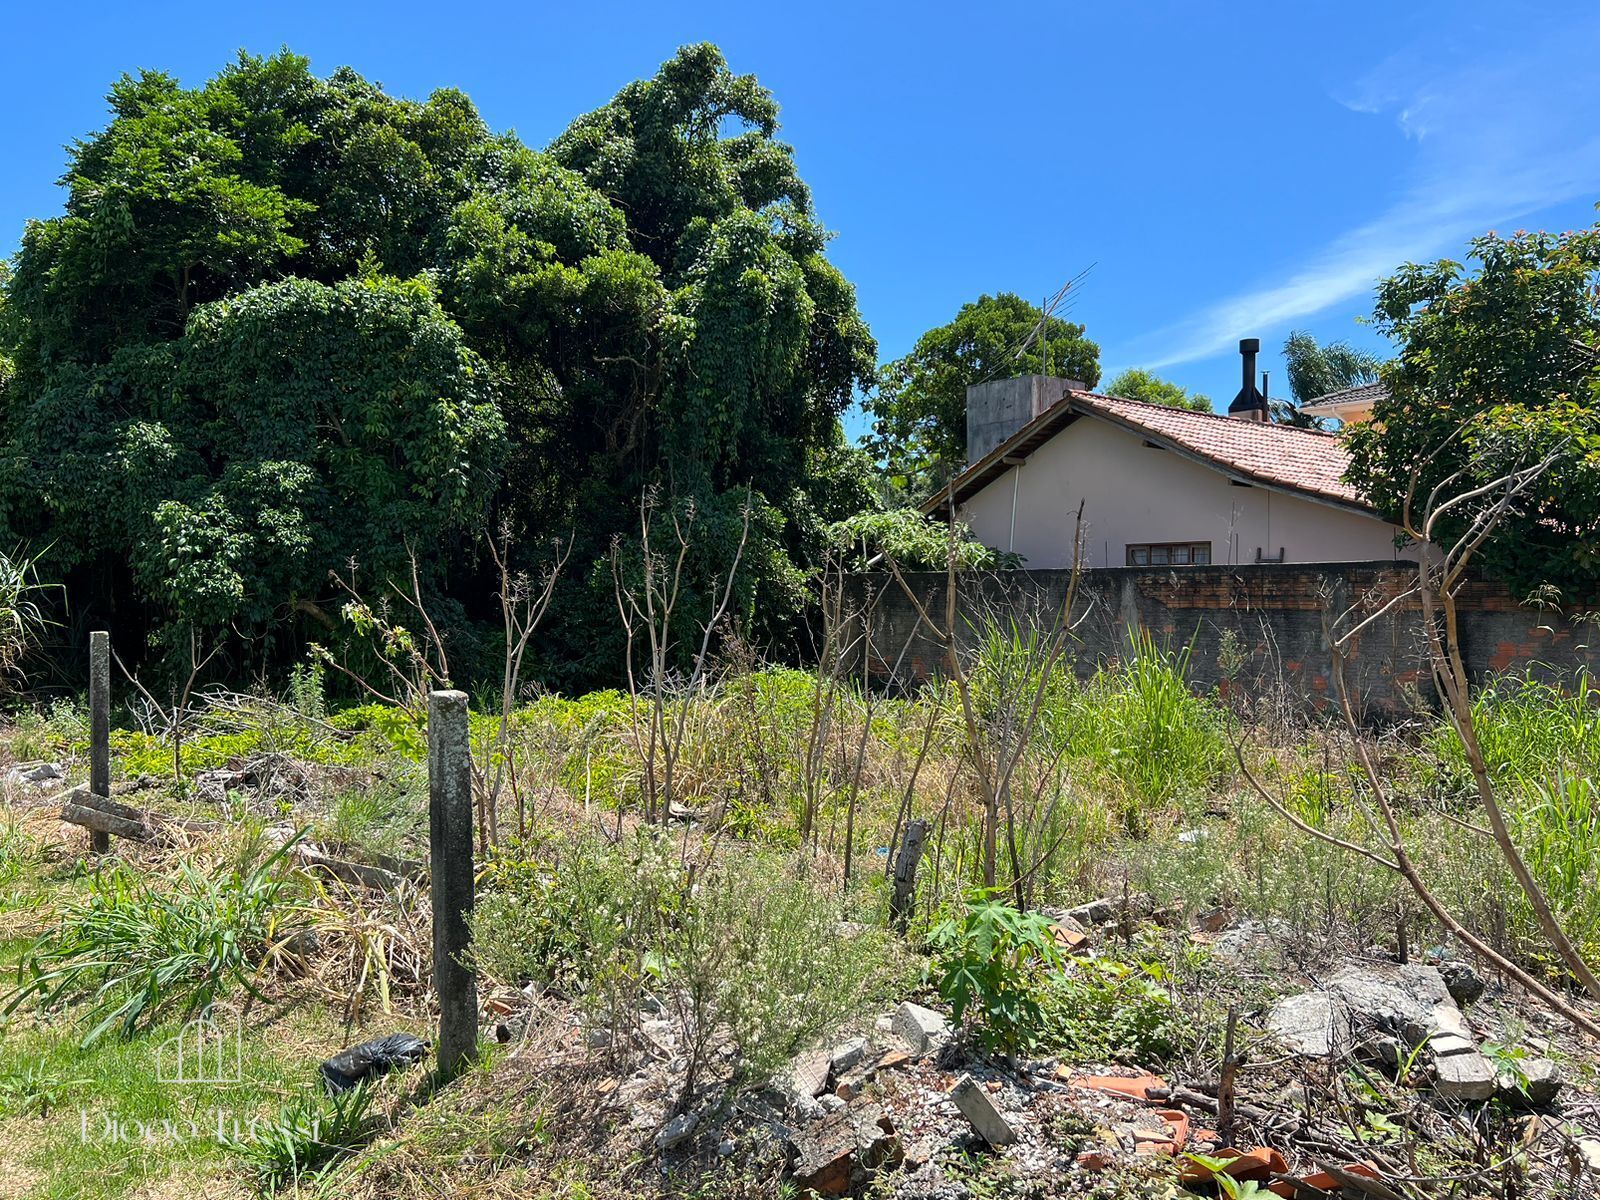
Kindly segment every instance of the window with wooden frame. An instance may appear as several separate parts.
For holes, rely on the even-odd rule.
[[[1207,565],[1211,564],[1211,542],[1174,542],[1161,543],[1127,544],[1126,549],[1126,563],[1130,566],[1162,566]]]

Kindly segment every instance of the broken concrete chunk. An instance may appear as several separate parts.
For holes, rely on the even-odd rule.
[[[1438,969],[1452,998],[1461,1006],[1465,1007],[1477,1001],[1483,994],[1486,989],[1485,983],[1471,965],[1465,962],[1452,960],[1440,963]]]
[[[60,764],[48,762],[29,765],[25,764],[10,768],[6,774],[6,783],[14,786],[26,784],[42,789],[66,779],[66,773]]]
[[[1457,1055],[1477,1052],[1477,1045],[1473,1039],[1454,1033],[1441,1033],[1429,1038],[1428,1047],[1437,1058],[1451,1057]]]
[[[1472,1041],[1472,1034],[1438,970],[1425,964],[1346,964],[1329,979],[1327,990],[1346,1004],[1358,1029],[1371,1027],[1398,1034],[1413,1048],[1429,1037],[1451,1033]]]
[[[1307,1057],[1327,1057],[1348,1045],[1353,1032],[1349,1010],[1342,1001],[1325,992],[1313,992],[1284,998],[1276,1003],[1266,1019],[1267,1029],[1290,1051]]]
[[[1509,1103],[1524,1107],[1543,1108],[1552,1105],[1557,1098],[1565,1081],[1559,1066],[1550,1059],[1536,1058],[1522,1064],[1521,1077],[1508,1072],[1499,1075],[1496,1086],[1497,1094]]]
[[[1475,1102],[1489,1099],[1495,1093],[1496,1071],[1493,1065],[1486,1057],[1475,1051],[1437,1058],[1434,1065],[1436,1080],[1434,1089],[1435,1095],[1443,1099]]]
[[[1578,1151],[1589,1171],[1600,1174],[1600,1138],[1590,1137],[1579,1138],[1576,1144]]]
[[[813,1048],[798,1055],[775,1082],[779,1090],[791,1101],[802,1097],[813,1098],[825,1091],[831,1067],[831,1052],[825,1048]]]
[[[983,1139],[992,1146],[998,1147],[1011,1144],[1017,1140],[1017,1135],[995,1106],[986,1091],[975,1082],[969,1074],[964,1074],[951,1089],[950,1096],[955,1105]]]
[[[672,1119],[656,1134],[655,1143],[658,1150],[668,1150],[686,1141],[694,1135],[701,1116],[697,1113],[684,1113]]]
[[[892,1028],[908,1045],[918,1055],[926,1054],[938,1048],[950,1035],[949,1023],[942,1014],[907,1001],[902,1003],[896,1011]]]
[[[1064,916],[1086,927],[1100,926],[1118,919],[1126,908],[1131,917],[1146,917],[1153,911],[1154,906],[1150,897],[1142,893],[1136,893],[1124,898],[1120,896],[1101,898],[1068,910]]]
[[[868,1044],[865,1038],[856,1037],[834,1047],[831,1052],[831,1069],[835,1076],[840,1076],[858,1066],[865,1058]]]

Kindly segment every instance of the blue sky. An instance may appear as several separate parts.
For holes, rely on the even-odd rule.
[[[465,89],[490,123],[539,146],[687,41],[711,40],[776,93],[799,163],[886,359],[983,291],[1009,290],[1040,298],[1093,263],[1070,312],[1101,345],[1106,372],[1142,365],[1225,402],[1238,387],[1236,339],[1256,335],[1274,352],[1291,328],[1381,345],[1363,325],[1374,280],[1404,261],[1457,254],[1475,232],[1591,225],[1600,190],[1599,6],[1593,4],[1279,3],[788,4],[436,3],[109,4],[12,5],[5,20],[7,70],[0,74],[0,253],[14,250],[25,219],[58,213],[65,144],[104,124],[103,92],[118,74],[147,66],[199,84],[241,48],[265,54],[287,44],[324,73],[347,63],[399,95],[422,96],[440,85]],[[1271,352],[1262,365],[1282,381],[1281,364]]]

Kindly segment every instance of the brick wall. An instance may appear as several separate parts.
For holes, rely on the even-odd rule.
[[[1324,617],[1358,604],[1372,612],[1414,583],[1414,569],[1402,563],[1359,563],[1096,569],[1082,573],[1075,613],[1082,618],[1073,660],[1080,675],[1125,652],[1130,631],[1143,628],[1173,650],[1191,646],[1190,679],[1201,690],[1219,689],[1315,712],[1335,703]],[[1473,678],[1524,666],[1549,677],[1600,664],[1600,629],[1573,613],[1527,608],[1500,584],[1469,580],[1458,595],[1463,656]],[[1362,632],[1351,659],[1351,690],[1365,720],[1392,720],[1436,701],[1424,653],[1420,610],[1414,600],[1398,606]],[[870,607],[869,671],[879,678],[921,679],[941,666],[937,644],[920,632],[914,607],[892,577],[873,575],[856,581]],[[1067,570],[1009,571],[959,581],[960,626],[967,635],[983,614],[1035,622],[1058,615],[1071,574]],[[904,576],[936,622],[944,620],[947,576],[932,572]],[[1234,650],[1233,679],[1224,676],[1224,648]]]

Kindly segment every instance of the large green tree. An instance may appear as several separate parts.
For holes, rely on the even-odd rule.
[[[1100,381],[1099,346],[1084,337],[1084,326],[1044,315],[1039,307],[1012,293],[1000,293],[963,305],[952,321],[922,334],[909,354],[882,367],[877,387],[865,405],[874,425],[866,445],[887,475],[916,500],[933,493],[964,464],[966,387],[989,379],[1028,374],[1056,375],[1094,386]]]
[[[1558,235],[1539,233],[1475,239],[1467,264],[1448,260],[1405,267],[1378,286],[1376,325],[1397,343],[1398,357],[1382,369],[1388,395],[1374,407],[1373,420],[1349,431],[1353,460],[1350,477],[1386,515],[1398,518],[1414,486],[1418,513],[1436,487],[1444,487],[1440,498],[1462,495],[1555,453],[1557,462],[1541,481],[1517,499],[1500,529],[1478,557],[1486,567],[1522,588],[1551,584],[1571,599],[1592,600],[1600,574],[1600,228]],[[1480,505],[1467,503],[1446,516],[1437,532],[1450,543],[1461,535]]]
[[[1198,393],[1191,393],[1180,385],[1162,379],[1150,372],[1139,368],[1129,368],[1119,373],[1104,389],[1108,395],[1154,404],[1203,412],[1213,412],[1213,404],[1208,396]]]
[[[446,89],[421,102],[394,98],[347,68],[320,79],[294,54],[241,58],[200,89],[148,71],[113,86],[107,127],[72,147],[64,215],[28,226],[0,307],[0,489],[0,534],[47,546],[77,605],[116,603],[115,620],[140,633],[191,623],[228,627],[252,639],[295,632],[301,614],[326,615],[328,571],[357,556],[376,585],[415,551],[432,594],[480,609],[485,595],[472,545],[489,520],[510,520],[528,556],[557,534],[574,543],[564,627],[549,642],[592,674],[616,670],[615,639],[595,623],[611,606],[605,564],[614,539],[636,533],[638,496],[652,485],[697,520],[699,565],[708,576],[731,562],[747,501],[753,512],[742,583],[747,616],[760,610],[775,635],[801,610],[804,576],[829,524],[863,502],[866,460],[842,445],[839,414],[871,373],[876,349],[826,245],[768,93],[706,45],[689,47],[541,151],[489,130],[464,95]]]

